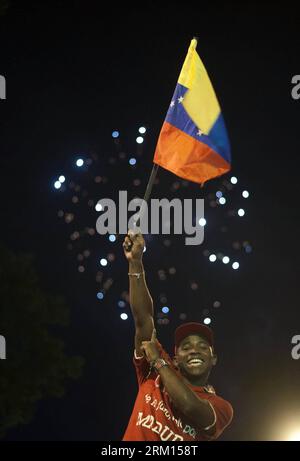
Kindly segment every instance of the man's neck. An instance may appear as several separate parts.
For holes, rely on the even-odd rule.
[[[207,376],[196,377],[195,379],[191,378],[189,378],[189,379],[184,376],[183,375],[183,379],[185,383],[191,385],[196,386],[200,386],[202,387],[206,385],[207,383]]]

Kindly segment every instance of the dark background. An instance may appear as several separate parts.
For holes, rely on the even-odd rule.
[[[300,422],[299,390],[300,362],[291,358],[291,337],[300,333],[299,290],[299,131],[300,102],[291,98],[292,76],[300,74],[299,13],[288,4],[228,4],[207,7],[206,3],[158,6],[148,1],[141,6],[111,7],[107,13],[94,3],[74,2],[71,6],[64,3],[11,2],[5,14],[0,17],[0,72],[7,80],[7,100],[0,101],[1,239],[3,244],[15,252],[33,252],[41,286],[50,293],[63,295],[70,309],[70,324],[61,335],[68,353],[83,356],[86,361],[81,377],[76,381],[67,383],[64,398],[41,399],[31,423],[8,430],[6,440],[117,440],[121,438],[129,418],[136,391],[134,371],[131,362],[134,329],[131,318],[122,323],[116,304],[119,294],[128,288],[126,262],[122,255],[120,238],[115,245],[114,284],[101,304],[97,301],[94,283],[96,268],[91,266],[92,279],[78,274],[76,264],[67,251],[65,230],[57,218],[57,210],[65,206],[53,188],[53,182],[60,173],[70,176],[78,174],[70,164],[78,153],[97,152],[99,169],[115,151],[110,132],[118,128],[123,134],[124,151],[133,151],[137,127],[143,124],[149,128],[141,160],[142,169],[137,170],[142,194],[151,170],[155,144],[191,38],[195,35],[199,36],[198,51],[206,66],[221,104],[232,146],[233,172],[251,193],[242,229],[233,229],[232,233],[242,234],[253,243],[253,252],[237,272],[220,266],[212,266],[202,257],[202,250],[183,246],[182,240],[177,239],[165,255],[162,236],[153,237],[144,258],[150,287],[156,303],[159,292],[156,270],[173,264],[178,268],[177,277],[165,290],[176,307],[169,315],[170,324],[158,328],[158,335],[168,350],[172,352],[172,333],[178,322],[178,312],[186,312],[188,320],[201,320],[202,307],[216,299],[221,299],[223,305],[213,316],[213,327],[216,333],[219,363],[210,380],[220,394],[232,402],[235,412],[233,423],[222,436],[222,440],[260,440],[284,438],[292,420]],[[109,181],[104,191],[113,194],[124,186],[130,174],[127,163],[106,168]],[[170,173],[160,171],[156,194],[161,197],[169,194]],[[187,283],[192,279],[198,280],[201,287],[199,298],[192,296]],[[100,254],[105,245],[102,238],[96,236],[91,247]],[[206,194],[194,185],[190,185],[190,194]],[[217,179],[204,187],[216,191]],[[89,217],[82,213],[82,222]]]

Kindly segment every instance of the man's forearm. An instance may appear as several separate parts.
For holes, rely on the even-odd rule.
[[[143,265],[142,261],[129,261],[129,274],[141,274],[140,277],[133,275],[129,275],[129,284],[130,304],[133,315],[136,323],[142,325],[145,318],[150,316],[153,317],[153,302],[146,283]]]
[[[211,407],[207,400],[199,398],[177,375],[175,371],[168,366],[164,366],[159,369],[159,373],[166,390],[172,400],[179,411],[181,411],[186,417],[190,419],[199,427],[205,428],[213,424],[215,416]]]

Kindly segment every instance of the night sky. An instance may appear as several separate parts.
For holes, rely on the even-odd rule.
[[[161,235],[151,237],[143,260],[156,310],[160,308],[159,293],[166,293],[170,305],[169,324],[157,326],[158,337],[171,354],[173,346],[173,331],[180,322],[179,315],[185,312],[189,321],[203,321],[203,308],[208,308],[216,338],[219,362],[210,379],[219,394],[232,402],[235,413],[233,422],[223,435],[221,440],[269,440],[284,437],[290,421],[300,421],[300,360],[292,360],[291,339],[300,332],[299,274],[299,207],[300,189],[298,176],[300,143],[299,135],[300,101],[291,98],[292,77],[300,73],[299,15],[292,7],[248,4],[207,7],[206,2],[198,2],[197,6],[159,7],[144,1],[144,7],[116,7],[106,12],[78,1],[72,8],[62,2],[11,4],[0,18],[0,74],[6,77],[7,99],[0,102],[1,242],[12,251],[32,253],[41,287],[49,293],[63,295],[70,310],[70,324],[57,333],[64,340],[66,353],[85,357],[85,365],[80,379],[66,382],[65,397],[43,399],[38,402],[32,422],[7,431],[6,440],[120,440],[126,427],[137,390],[132,362],[134,328],[132,318],[122,322],[117,302],[122,292],[128,290],[127,264],[122,252],[122,237],[111,246],[104,237],[94,236],[89,245],[91,255],[86,273],[78,273],[76,258],[67,248],[69,233],[56,214],[68,208],[71,196],[54,190],[53,184],[60,173],[82,185],[94,198],[111,197],[138,177],[141,182],[139,189],[127,189],[142,196],[151,170],[155,145],[191,39],[199,36],[197,49],[207,69],[221,105],[232,147],[232,172],[225,177],[237,176],[240,187],[250,192],[243,221],[236,219],[225,237],[207,226],[203,247],[216,248],[236,240],[251,242],[253,253],[242,257],[239,271],[233,271],[221,263],[212,266],[203,255],[203,248],[185,247],[182,238],[174,237],[168,249]],[[116,259],[105,269],[114,282],[101,302],[96,298],[95,277],[99,258],[110,251]],[[78,156],[95,158],[89,175],[104,174],[109,180],[103,187],[92,185],[88,172],[83,178],[73,164]],[[148,129],[136,169],[133,173],[127,161],[118,161],[120,149],[130,156],[136,151],[137,128],[143,125]],[[194,183],[180,189],[179,197],[202,197],[217,190],[224,177],[212,181],[202,189]],[[176,197],[170,186],[178,178],[160,169],[154,192],[155,197]],[[87,208],[75,214],[81,227],[95,225],[97,213]],[[175,266],[177,273],[165,282],[158,279],[157,271]],[[208,207],[208,213],[216,227],[222,226],[222,214]],[[113,142],[111,132],[119,129],[122,149]],[[200,286],[194,294],[189,285],[193,280]],[[221,307],[215,310],[210,307],[215,300],[221,300]],[[108,161],[115,156],[116,163]]]

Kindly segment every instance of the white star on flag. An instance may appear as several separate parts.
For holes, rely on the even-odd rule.
[[[170,106],[171,107],[173,107],[175,105],[175,101],[171,101]]]
[[[200,136],[204,133],[199,129],[197,133],[198,136]]]
[[[181,103],[184,99],[181,95],[178,99],[178,102]]]

